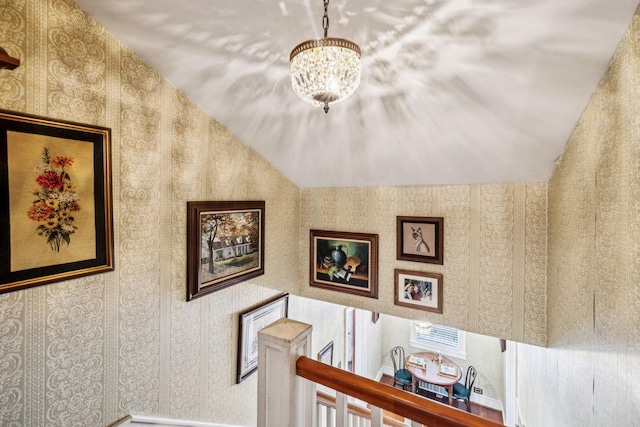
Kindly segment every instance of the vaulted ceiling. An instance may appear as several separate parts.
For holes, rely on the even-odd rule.
[[[329,36],[347,38],[359,44],[362,50],[362,82],[353,97],[331,106],[329,114],[300,100],[291,89],[288,67],[290,50],[303,41],[322,36],[323,0],[75,0],[77,4],[190,98],[300,187],[323,187],[542,182],[547,181],[566,142],[600,80],[639,3],[633,0],[331,0],[329,6]]]

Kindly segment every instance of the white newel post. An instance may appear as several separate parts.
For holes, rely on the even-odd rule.
[[[311,336],[312,326],[287,318],[282,318],[259,331],[258,336],[259,345],[258,352],[258,427],[312,427],[316,411],[316,387],[315,383],[296,376],[296,360],[301,356],[311,356]]]

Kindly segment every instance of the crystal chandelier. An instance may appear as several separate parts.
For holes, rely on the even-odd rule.
[[[328,38],[329,19],[327,13],[329,0],[324,0],[324,12],[323,21],[324,37],[320,39],[308,40],[295,47],[290,55],[290,73],[293,90],[303,100],[317,107],[323,106],[326,114],[329,109],[329,105],[343,100],[350,96],[357,88],[360,82],[361,54],[359,46],[351,41],[339,38]]]

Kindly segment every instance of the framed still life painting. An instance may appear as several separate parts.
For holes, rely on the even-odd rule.
[[[310,286],[359,295],[374,298],[378,298],[378,234],[372,234],[328,231],[310,230]]]
[[[6,292],[113,270],[114,264],[112,213],[110,129],[0,110],[0,292]]]
[[[187,203],[187,301],[219,290],[256,276],[264,274],[264,247],[265,201],[197,201]]]

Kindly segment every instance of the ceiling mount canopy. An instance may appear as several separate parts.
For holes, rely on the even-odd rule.
[[[328,37],[329,20],[327,12],[330,0],[324,0],[324,13],[323,20],[324,38],[309,40],[296,46],[290,54],[290,73],[293,90],[303,100],[317,107],[323,106],[326,114],[329,109],[329,105],[344,100],[356,90],[360,83],[361,51],[357,44],[345,39]]]

